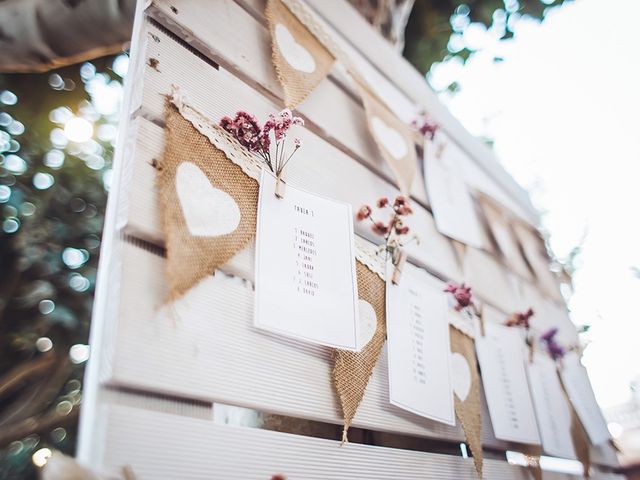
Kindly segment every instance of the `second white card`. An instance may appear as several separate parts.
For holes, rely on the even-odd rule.
[[[450,346],[446,296],[441,287],[423,270],[406,263],[398,286],[388,282],[386,295],[387,313],[388,359],[390,403],[421,416],[451,425],[455,424],[450,362]]]

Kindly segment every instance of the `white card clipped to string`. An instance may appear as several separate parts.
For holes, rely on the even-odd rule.
[[[571,433],[571,411],[557,374],[555,362],[545,354],[534,354],[533,363],[527,363],[527,370],[530,388],[533,401],[543,449],[546,454],[557,457],[574,459],[575,455]]]
[[[484,336],[477,332],[475,340],[476,350],[492,425],[496,438],[503,440],[529,444],[540,444],[535,414],[525,370],[526,346],[520,332],[515,328],[506,327],[487,320],[485,311]]]
[[[403,270],[402,280],[398,286],[387,280],[386,293],[388,362],[390,403],[418,415],[451,425],[455,425],[455,420],[450,362],[449,335],[446,298],[441,286],[436,285],[436,279],[430,279],[428,272],[406,263]],[[392,271],[394,265],[388,264],[387,271]]]
[[[287,184],[284,198],[275,197],[276,178],[263,170],[260,185],[256,239],[255,285],[256,295],[254,319],[257,327],[294,338],[341,349],[357,350],[359,343],[359,319],[352,209],[350,205],[308,192]]]
[[[606,421],[597,402],[591,386],[587,372],[580,362],[579,357],[573,352],[569,352],[563,359],[563,367],[561,370],[561,378],[568,395],[587,433],[592,444],[599,445],[608,441],[610,437]]]
[[[483,236],[472,198],[464,179],[464,172],[460,163],[465,154],[457,145],[442,132],[438,131],[430,145],[424,149],[424,167],[427,192],[433,211],[434,218],[437,228],[442,234],[471,246],[479,248],[483,247]]]

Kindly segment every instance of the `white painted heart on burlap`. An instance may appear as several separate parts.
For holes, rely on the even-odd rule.
[[[183,162],[178,166],[175,179],[177,194],[189,232],[194,236],[208,236],[213,237],[231,233],[238,227],[241,216],[239,207],[233,198],[225,192],[214,187],[203,171],[196,164],[189,162]]]
[[[365,347],[370,342],[374,335],[377,327],[377,316],[375,310],[371,304],[363,299],[359,299],[359,327],[358,348],[359,350]]]
[[[408,154],[408,150],[407,143],[402,135],[396,130],[386,124],[383,120],[378,117],[373,117],[371,121],[371,125],[375,136],[386,150],[397,160],[399,160]]]
[[[307,73],[313,73],[316,69],[316,63],[314,58],[308,50],[297,42],[285,25],[278,23],[275,28],[275,36],[280,52],[289,65],[295,69]]]
[[[468,363],[465,357],[458,353],[451,353],[451,360],[452,382],[454,392],[461,401],[465,401],[469,393],[471,385],[471,371]]]

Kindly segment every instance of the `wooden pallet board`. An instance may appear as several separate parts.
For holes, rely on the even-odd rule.
[[[330,350],[261,332],[252,326],[254,245],[247,247],[171,309],[163,305],[165,291],[163,247],[164,242],[157,202],[155,165],[164,150],[163,108],[173,85],[178,85],[193,105],[212,121],[245,109],[261,118],[282,108],[282,91],[274,72],[261,0],[217,0],[214,4],[189,0],[150,0],[139,4],[118,146],[106,220],[91,339],[92,353],[85,389],[79,455],[82,460],[109,470],[129,463],[139,478],[266,478],[280,470],[294,478],[474,478],[472,463],[457,456],[357,444],[342,447],[334,440],[219,424],[213,421],[216,404],[337,426],[342,422],[330,376]],[[343,0],[307,1],[310,12],[332,33],[366,78],[372,79],[399,117],[407,122],[418,106],[428,109],[459,149],[472,189],[499,200],[517,217],[521,230],[515,232],[526,257],[510,272],[510,259],[497,257],[489,241],[483,250],[458,248],[435,228],[422,173],[417,176],[411,191],[415,211],[410,224],[422,242],[409,248],[409,261],[433,274],[433,282],[469,280],[480,299],[505,315],[531,301],[569,333],[572,325],[558,303],[557,288],[535,230],[536,217],[524,192],[502,170],[486,148],[468,134],[439,103],[422,78],[383,44]],[[399,193],[393,176],[377,151],[367,129],[362,104],[345,70],[338,64],[298,110],[307,122],[301,136],[306,147],[288,171],[290,183],[351,204],[355,209],[383,195],[393,197]],[[418,417],[389,404],[386,356],[381,355],[352,426],[367,430],[376,442],[390,435],[428,439],[450,447],[464,439],[460,429]],[[485,403],[483,407],[483,443],[493,457],[520,447],[495,439]],[[502,460],[486,460],[486,478],[528,478],[527,472]],[[615,465],[613,450],[604,447],[592,451],[595,464]],[[376,239],[366,227],[356,224],[357,243],[366,249]],[[535,275],[526,275],[527,261]],[[574,478],[550,474],[544,478]],[[390,71],[403,72],[391,80]]]

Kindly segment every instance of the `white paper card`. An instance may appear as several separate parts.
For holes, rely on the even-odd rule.
[[[391,403],[415,414],[451,425],[455,424],[450,361],[450,347],[447,312],[446,294],[435,283],[424,270],[405,264],[399,285],[394,285],[388,280],[386,290],[389,386]]]
[[[483,236],[472,199],[464,179],[464,173],[459,162],[464,153],[449,139],[443,133],[438,133],[433,142],[425,147],[424,164],[427,191],[432,208],[437,229],[443,234],[471,246],[479,248],[483,248]]]
[[[359,324],[352,209],[350,205],[304,191],[287,183],[283,199],[275,196],[276,180],[270,173],[263,171],[260,185],[256,241],[255,325],[260,328],[302,340],[337,348],[355,350],[358,346]]]
[[[582,366],[576,354],[572,352],[563,357],[563,368],[561,371],[561,378],[570,399],[591,441],[595,446],[606,442],[611,438],[608,430],[606,421],[598,405],[590,383],[586,369]]]
[[[485,322],[485,336],[476,333],[476,350],[492,425],[496,438],[509,441],[531,444],[540,444],[535,414],[527,379],[525,367],[525,346],[524,341],[518,329],[507,327],[493,323]]]
[[[556,370],[555,363],[547,355],[535,354],[533,363],[527,363],[528,378],[544,452],[549,455],[565,458],[575,458],[574,450],[570,432],[571,424],[571,414],[568,402],[563,392]]]

